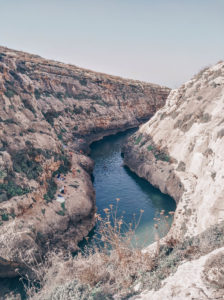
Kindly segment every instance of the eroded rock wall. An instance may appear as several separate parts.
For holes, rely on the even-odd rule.
[[[161,109],[131,137],[124,150],[125,154],[125,163],[141,176],[160,188],[162,192],[170,194],[178,203],[174,223],[171,229],[172,233],[189,236],[196,235],[222,220],[224,216],[224,178],[222,168],[224,164],[224,120],[223,116],[224,108],[224,63],[222,62],[202,71],[178,90],[173,90],[168,97],[166,105]]]
[[[177,270],[173,270],[173,275],[169,276],[164,280],[159,288],[144,293],[133,299],[160,299],[164,297],[168,299],[221,299],[223,295],[223,250],[224,243],[215,244],[223,235],[222,231],[224,216],[224,178],[223,174],[224,158],[223,152],[224,148],[224,62],[220,62],[215,65],[204,69],[177,90],[171,91],[165,106],[161,109],[131,137],[123,149],[125,163],[136,173],[158,187],[161,191],[170,195],[176,200],[177,206],[172,227],[166,238],[160,241],[169,247],[169,251],[173,251],[175,244],[183,243],[191,237],[190,253],[198,254],[197,259],[190,261],[189,257],[180,253],[178,259],[181,263]],[[207,252],[205,256],[200,251],[204,248],[205,240],[199,240],[198,235],[206,233]],[[174,266],[170,260],[165,271],[169,273]],[[216,236],[210,230],[211,226],[217,226],[218,230]],[[163,261],[158,261],[158,269],[163,265]],[[148,247],[148,251],[153,251],[154,245]],[[172,255],[167,255],[167,260],[171,259]],[[197,240],[197,247],[192,247]],[[188,250],[182,247],[182,251]]]
[[[170,90],[161,86],[121,78],[98,73],[57,62],[44,59],[38,56],[29,54],[0,47],[0,99],[1,103],[0,114],[0,231],[0,277],[16,275],[15,269],[21,268],[20,273],[29,264],[37,259],[50,248],[58,248],[63,247],[73,251],[77,249],[77,243],[85,236],[94,225],[95,197],[90,176],[93,167],[93,163],[83,152],[90,142],[110,133],[139,125],[142,120],[148,118],[163,106]],[[66,193],[58,197],[62,189]],[[59,174],[65,176],[58,178]]]

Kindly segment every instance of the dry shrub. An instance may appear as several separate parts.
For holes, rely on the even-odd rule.
[[[133,222],[129,224],[125,224],[122,217],[117,217],[117,205],[114,211],[111,204],[110,208],[104,209],[106,216],[103,220],[100,215],[95,215],[99,222],[99,229],[98,240],[96,240],[92,249],[85,251],[74,258],[76,273],[75,277],[83,283],[93,286],[100,284],[103,291],[106,293],[114,294],[129,289],[136,279],[140,277],[142,273],[149,271],[153,268],[153,261],[151,257],[148,253],[144,253],[137,247],[135,237],[135,231],[139,224],[143,211],[141,210],[138,220],[133,219]]]
[[[99,233],[95,241],[91,247],[87,247],[75,257],[69,255],[65,257],[62,253],[58,254],[54,254],[50,253],[45,263],[36,267],[37,277],[39,281],[39,290],[36,285],[34,288],[29,287],[28,292],[30,299],[51,299],[50,294],[53,290],[65,285],[72,281],[91,288],[87,288],[88,291],[96,287],[100,288],[102,294],[106,296],[110,295],[126,295],[131,291],[136,281],[146,272],[151,271],[154,266],[154,261],[149,253],[144,253],[136,246],[135,237],[135,231],[140,221],[143,211],[140,211],[140,215],[137,221],[130,224],[125,224],[122,217],[117,218],[117,206],[114,211],[111,205],[109,209],[105,209],[106,217],[103,219],[98,213],[96,217],[99,223]],[[72,299],[76,299],[74,295]]]

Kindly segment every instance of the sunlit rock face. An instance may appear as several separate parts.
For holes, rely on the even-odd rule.
[[[95,197],[90,176],[93,166],[93,162],[83,154],[91,141],[98,139],[105,135],[139,125],[142,120],[148,119],[160,108],[164,105],[170,90],[165,87],[138,81],[128,80],[113,76],[102,74],[57,62],[44,59],[38,56],[29,54],[0,47],[0,99],[1,103],[0,112],[0,277],[16,275],[15,269],[20,272],[26,270],[26,265],[37,259],[50,248],[66,248],[72,251],[77,250],[77,243],[86,235],[94,225]],[[62,197],[57,196],[64,190]],[[65,175],[58,178],[59,174]]]
[[[192,79],[177,90],[173,90],[168,97],[166,105],[155,114],[148,122],[141,126],[137,133],[131,137],[125,149],[125,162],[141,176],[145,178],[165,192],[173,196],[178,204],[175,216],[172,232],[176,231],[183,235],[189,236],[198,234],[210,226],[224,219],[224,178],[222,169],[224,164],[224,157],[223,153],[224,145],[224,63],[220,62],[214,66],[203,70]]]
[[[224,223],[224,177],[223,173],[224,155],[224,62],[220,62],[215,65],[204,69],[178,89],[171,91],[165,106],[161,109],[131,137],[123,149],[125,163],[140,176],[145,178],[163,192],[172,196],[177,201],[177,206],[172,227],[165,241],[172,237],[175,241],[186,241],[190,238],[197,241],[197,249],[190,249],[202,258],[186,263],[179,267],[175,274],[165,279],[160,290],[143,293],[138,299],[161,299],[161,297],[168,299],[214,299],[223,295],[222,275],[223,271],[222,264],[217,262],[223,260],[223,249],[224,245],[220,228],[216,230],[216,239],[209,232],[211,226],[217,226]],[[200,253],[200,249],[204,247],[205,240],[208,248],[206,253]],[[201,242],[198,235],[206,233],[206,239]],[[213,252],[209,250],[210,244],[213,248]],[[183,255],[183,262],[187,260]],[[220,250],[214,251],[215,248],[220,248]],[[150,252],[154,247],[149,247]],[[216,240],[219,242],[216,247]]]

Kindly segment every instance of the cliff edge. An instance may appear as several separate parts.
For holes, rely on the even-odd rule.
[[[94,164],[84,153],[91,141],[98,139],[105,135],[137,126],[144,120],[148,118],[164,105],[170,90],[165,87],[103,74],[45,59],[35,55],[0,47],[0,100],[1,104],[0,113],[0,277],[12,277],[28,271],[27,266],[39,261],[48,250],[63,248],[73,251],[77,250],[77,244],[94,227],[95,203],[95,196],[90,175]]]
[[[224,147],[224,62],[220,62],[215,65],[204,69],[178,89],[171,91],[165,106],[161,109],[132,136],[124,148],[124,160],[126,165],[140,176],[146,179],[165,193],[169,194],[176,200],[177,206],[172,226],[164,243],[182,244],[182,251],[184,243],[189,245],[191,253],[197,253],[197,257],[190,255],[179,258],[183,264],[176,269],[173,275],[165,279],[159,289],[141,295],[138,299],[222,299],[224,293],[223,286],[223,272],[224,242],[222,237],[223,233],[224,209],[224,178],[223,173],[224,157],[223,153]]]

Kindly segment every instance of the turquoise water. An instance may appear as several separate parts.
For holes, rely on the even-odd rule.
[[[167,220],[170,225],[172,218],[168,213],[175,210],[176,206],[175,201],[170,197],[160,192],[145,180],[140,178],[123,165],[123,160],[121,154],[121,148],[127,137],[135,131],[133,130],[128,130],[126,132],[103,138],[102,140],[95,142],[91,145],[91,151],[90,156],[95,161],[95,165],[93,175],[93,182],[96,193],[96,203],[99,214],[105,216],[104,208],[108,208],[111,204],[115,207],[117,203],[116,198],[121,199],[118,203],[118,215],[123,215],[124,221],[128,224],[133,222],[133,217],[134,213],[136,221],[140,215],[140,210],[144,210],[138,227],[136,231],[137,238],[140,246],[154,242],[155,238],[155,231],[154,224],[159,223],[160,235],[164,235],[166,233],[168,225],[164,221],[155,222],[154,218],[159,216],[161,210],[165,210],[165,214],[169,215]]]
[[[93,182],[96,193],[96,203],[98,211],[96,211],[105,217],[104,209],[109,207],[111,204],[115,207],[118,202],[118,216],[123,216],[124,221],[128,224],[133,222],[133,214],[137,221],[140,214],[140,210],[144,210],[138,227],[136,233],[137,240],[140,247],[148,245],[155,241],[155,231],[154,224],[161,224],[152,219],[158,216],[162,209],[170,216],[167,220],[170,225],[173,217],[168,214],[169,211],[174,211],[176,207],[175,201],[167,195],[163,194],[145,180],[140,178],[123,165],[123,160],[121,154],[121,146],[125,143],[128,136],[134,132],[134,130],[128,130],[126,132],[107,137],[91,145],[91,158],[95,161],[95,165],[93,175]],[[10,290],[20,290],[22,299],[25,300],[26,298],[22,283],[17,278],[12,280],[0,279],[0,286],[8,283]],[[160,236],[167,232],[167,225],[161,226]],[[96,236],[97,226],[90,234],[91,240]],[[84,241],[79,244],[81,248],[87,244]],[[121,200],[119,202],[115,201],[117,197]]]

